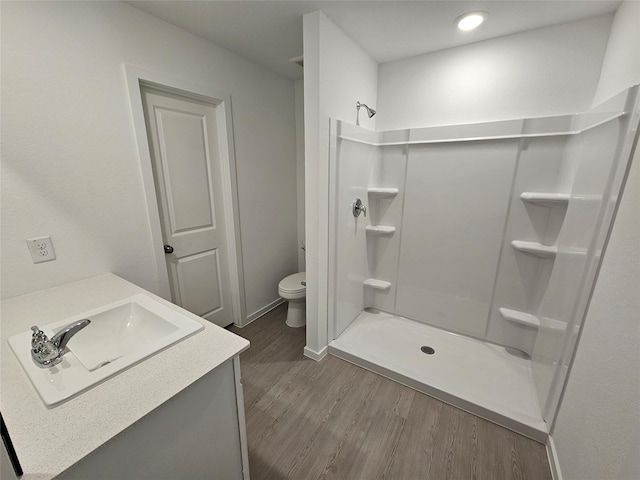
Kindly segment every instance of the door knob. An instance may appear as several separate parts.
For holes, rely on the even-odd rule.
[[[164,250],[165,254],[170,254],[174,252],[174,248],[170,245],[164,245]]]

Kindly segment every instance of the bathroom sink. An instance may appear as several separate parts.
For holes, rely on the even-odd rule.
[[[30,356],[32,331],[27,331],[9,338],[11,348],[46,406],[52,407],[87,389],[155,353],[202,329],[202,324],[163,304],[146,295],[141,294],[49,324],[38,326],[50,337],[69,324],[87,317],[92,322],[70,339],[61,363],[49,368],[38,367]]]

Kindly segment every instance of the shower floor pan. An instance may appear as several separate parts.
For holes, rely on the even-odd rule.
[[[530,360],[508,352],[505,348],[441,330],[412,320],[368,308],[361,313],[347,329],[335,340],[329,344],[328,352],[334,355],[476,415],[543,443],[547,441],[548,433],[547,426],[541,415],[534,384]]]

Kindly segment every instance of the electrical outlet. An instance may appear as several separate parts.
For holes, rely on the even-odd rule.
[[[43,236],[41,237],[35,237],[26,239],[27,244],[32,257],[33,263],[40,263],[55,260],[56,258],[52,242],[50,236]]]

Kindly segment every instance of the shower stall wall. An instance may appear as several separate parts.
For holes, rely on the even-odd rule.
[[[542,441],[554,416],[587,304],[636,136],[639,112],[636,86],[584,114],[376,133],[338,121],[332,121],[330,172],[333,203],[330,208],[330,272],[329,351]],[[419,341],[439,338],[444,348],[460,349],[440,366],[441,350],[430,357],[403,355],[406,349],[420,350]],[[462,376],[459,383],[474,384],[470,392],[441,374],[454,363]],[[353,217],[352,204],[357,197],[367,206],[367,216]],[[505,392],[514,388],[530,398],[520,400]],[[477,384],[463,375],[475,372],[484,380]],[[502,390],[495,385],[496,378],[507,383]],[[447,369],[446,377],[458,375]]]

